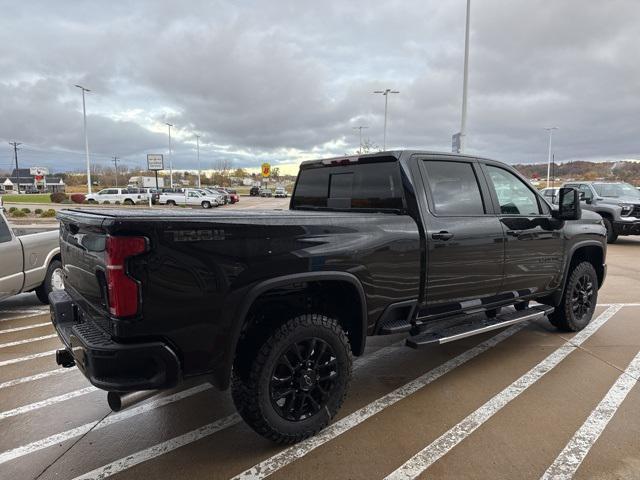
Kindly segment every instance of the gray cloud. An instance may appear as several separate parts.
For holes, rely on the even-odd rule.
[[[146,152],[167,150],[164,121],[176,124],[175,167],[194,167],[193,133],[202,134],[202,161],[211,167],[221,158],[232,158],[235,166],[257,167],[263,160],[290,162],[302,156],[337,155],[357,149],[357,133],[351,127],[363,123],[370,126],[366,133],[376,144],[382,144],[383,98],[370,92],[390,86],[402,92],[390,98],[388,146],[449,150],[451,134],[459,128],[465,2],[391,1],[373,7],[369,2],[305,2],[283,1],[191,2],[187,5],[161,1],[84,3],[34,2],[4,5],[0,28],[0,139],[23,141],[25,161],[45,163],[60,168],[83,168],[80,92],[72,84],[81,82],[93,90],[88,99],[90,144],[94,161],[106,163],[113,153],[123,156],[125,162],[142,165]],[[640,157],[636,131],[639,107],[640,65],[636,44],[640,34],[640,5],[632,0],[593,2],[567,0],[562,2],[473,0],[471,46],[468,148],[472,152],[513,162],[543,161],[546,157],[546,125],[557,125],[556,159]],[[0,168],[6,167],[11,158],[8,147],[0,156]]]

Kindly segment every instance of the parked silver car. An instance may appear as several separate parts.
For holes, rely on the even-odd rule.
[[[48,303],[48,295],[51,291],[64,289],[59,243],[59,232],[56,230],[17,236],[9,226],[3,212],[0,209],[0,300],[20,293],[35,291],[41,303]]]

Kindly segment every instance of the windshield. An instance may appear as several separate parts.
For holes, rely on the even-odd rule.
[[[629,197],[637,199],[640,199],[640,192],[636,188],[631,185],[627,183],[606,184],[602,183],[600,184],[593,184],[593,186],[599,196],[604,197]]]

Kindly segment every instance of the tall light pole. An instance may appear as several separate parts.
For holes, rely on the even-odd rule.
[[[165,124],[168,126],[169,144],[169,155],[170,177],[170,186],[172,189],[174,185],[173,183],[173,179],[172,160],[172,156],[171,135],[171,127],[175,126],[174,125],[166,122]]]
[[[401,92],[389,89],[379,90],[372,93],[378,93],[384,95],[385,99],[384,125],[383,140],[383,151],[387,150],[386,149],[386,138],[387,120],[388,102],[388,98],[389,94],[397,94]]]
[[[201,188],[201,170],[199,152],[199,140],[200,136],[196,134],[197,152],[197,156],[198,176],[198,188]]]
[[[75,87],[80,88],[82,92],[83,118],[83,123],[85,142],[85,149],[87,169],[87,185],[88,193],[91,194],[92,192],[91,182],[90,161],[88,139],[87,128],[86,115],[85,92],[90,92],[90,90],[80,85],[76,84]]]
[[[22,144],[23,143],[19,142],[14,141],[9,143],[12,147],[13,145],[15,163],[16,167],[17,185],[17,193],[19,196],[20,192],[20,172],[18,162],[18,156],[17,152],[18,150],[18,146]]]
[[[359,130],[359,149],[358,153],[361,154],[362,152],[362,130],[365,129],[370,128],[367,126],[358,126],[352,128],[355,129]]]
[[[467,0],[466,15],[465,38],[464,66],[463,77],[462,111],[461,116],[460,141],[460,153],[464,152],[466,141],[467,106],[468,75],[469,40],[470,24],[470,4],[471,0]]]
[[[553,131],[558,129],[558,127],[548,127],[544,128],[549,132],[548,155],[548,159],[547,180],[547,188],[549,188],[550,184],[550,173],[552,154],[552,137]]]

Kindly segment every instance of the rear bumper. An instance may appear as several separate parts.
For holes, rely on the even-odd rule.
[[[613,222],[614,232],[619,235],[640,235],[640,218],[630,217],[621,217],[621,220],[615,221]]]
[[[181,380],[181,371],[179,359],[173,350],[163,342],[125,343],[116,342],[93,321],[91,317],[77,305],[67,291],[54,291],[49,296],[52,321],[59,336],[78,367],[93,385],[104,390],[121,392],[171,388]]]

